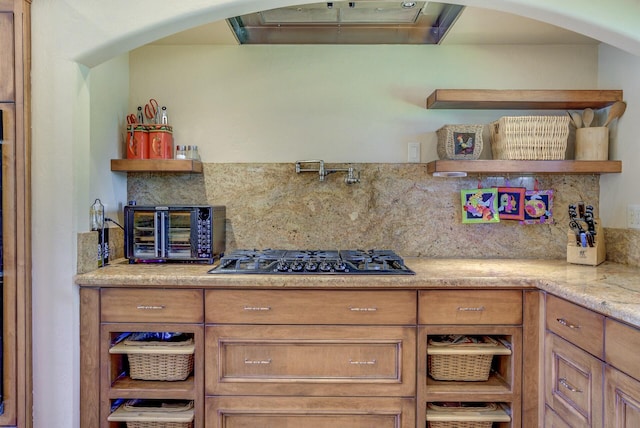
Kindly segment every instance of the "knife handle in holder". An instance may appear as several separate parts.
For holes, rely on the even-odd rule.
[[[567,233],[567,263],[596,266],[605,261],[606,255],[605,241],[600,224],[600,220],[598,217],[595,221],[595,233],[589,236],[593,242],[587,242],[587,245],[583,246],[580,239],[576,239],[576,233],[573,229],[569,229]]]

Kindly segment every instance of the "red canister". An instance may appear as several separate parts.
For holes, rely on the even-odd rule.
[[[127,152],[127,159],[149,159],[149,133],[144,125],[139,124],[137,125],[128,125],[126,138]]]
[[[154,159],[173,159],[173,143],[172,128],[170,125],[162,124],[152,124],[147,126],[149,130],[149,158]]]

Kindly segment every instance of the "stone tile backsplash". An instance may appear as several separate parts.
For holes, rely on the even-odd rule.
[[[343,184],[344,173],[337,173],[327,176],[324,182],[320,182],[316,173],[295,174],[295,164],[228,164],[206,163],[202,174],[164,173],[128,173],[128,199],[137,201],[137,205],[174,204],[202,204],[225,205],[227,210],[226,245],[228,249],[245,248],[330,248],[383,248],[392,249],[403,255],[442,258],[524,258],[561,259],[566,257],[568,220],[567,205],[580,200],[594,205],[597,217],[599,201],[599,177],[594,175],[546,175],[535,177],[493,177],[439,178],[428,175],[425,164],[354,164],[361,173],[361,182],[353,185]],[[503,186],[534,188],[537,179],[538,189],[554,189],[553,224],[522,225],[515,221],[504,221],[498,224],[461,224],[461,189]],[[623,261],[625,248],[607,243],[616,258]],[[604,234],[618,237],[619,233],[614,230]],[[346,165],[329,164],[332,168]]]

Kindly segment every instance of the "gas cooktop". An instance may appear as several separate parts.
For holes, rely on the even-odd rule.
[[[390,275],[405,274],[411,275],[415,273],[405,265],[403,259],[390,250],[285,250],[268,249],[264,250],[236,250],[224,255],[209,273],[216,274],[220,273],[243,274],[380,274]]]

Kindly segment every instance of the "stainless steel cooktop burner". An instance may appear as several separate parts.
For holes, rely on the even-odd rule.
[[[219,261],[209,272],[213,274],[226,273],[243,274],[247,273],[262,274],[407,274],[411,275],[415,273],[405,265],[403,259],[391,250],[284,250],[265,249],[267,250],[236,250],[226,254]]]

